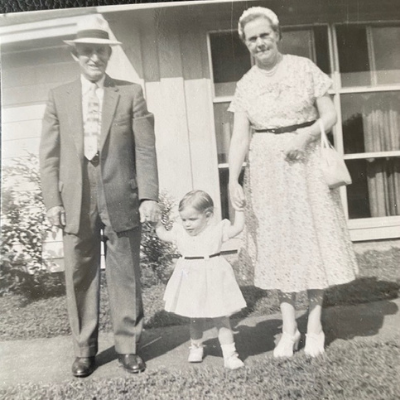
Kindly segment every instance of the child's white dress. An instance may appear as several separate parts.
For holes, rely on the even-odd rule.
[[[169,239],[175,243],[182,257],[178,259],[175,269],[167,285],[164,297],[165,305],[165,310],[180,315],[192,318],[212,318],[228,316],[247,306],[236,281],[232,267],[222,256],[208,258],[211,254],[219,253],[223,242],[228,239],[226,232],[230,225],[230,221],[224,220],[217,224],[207,226],[199,235],[190,236],[180,224],[174,224],[173,228],[168,232]],[[182,258],[186,256],[191,257],[205,257],[205,259],[199,259],[191,260]]]

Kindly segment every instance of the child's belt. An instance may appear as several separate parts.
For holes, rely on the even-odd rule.
[[[221,255],[220,251],[219,253],[212,254],[208,256],[183,256],[182,254],[181,258],[188,260],[208,259],[211,258],[216,257]]]

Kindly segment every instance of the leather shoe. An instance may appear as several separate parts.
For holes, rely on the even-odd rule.
[[[125,370],[130,373],[137,373],[142,372],[146,369],[146,365],[144,361],[143,361],[141,357],[135,354],[120,354],[118,357],[120,363]]]
[[[77,357],[74,362],[72,366],[72,372],[75,377],[86,377],[93,373],[95,369],[95,357]]]

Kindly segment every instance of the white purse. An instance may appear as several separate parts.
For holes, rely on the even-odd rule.
[[[329,142],[327,137],[325,131],[322,121],[320,119],[318,120],[319,124],[321,133],[321,167],[325,180],[329,187],[329,188],[333,189],[342,186],[351,184],[352,182],[349,172],[344,161],[342,157]]]

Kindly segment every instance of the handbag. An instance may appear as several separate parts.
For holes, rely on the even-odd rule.
[[[342,157],[331,144],[328,140],[325,131],[322,121],[320,119],[318,120],[321,132],[321,168],[326,182],[330,189],[333,189],[342,186],[351,184],[352,182],[350,174]]]

